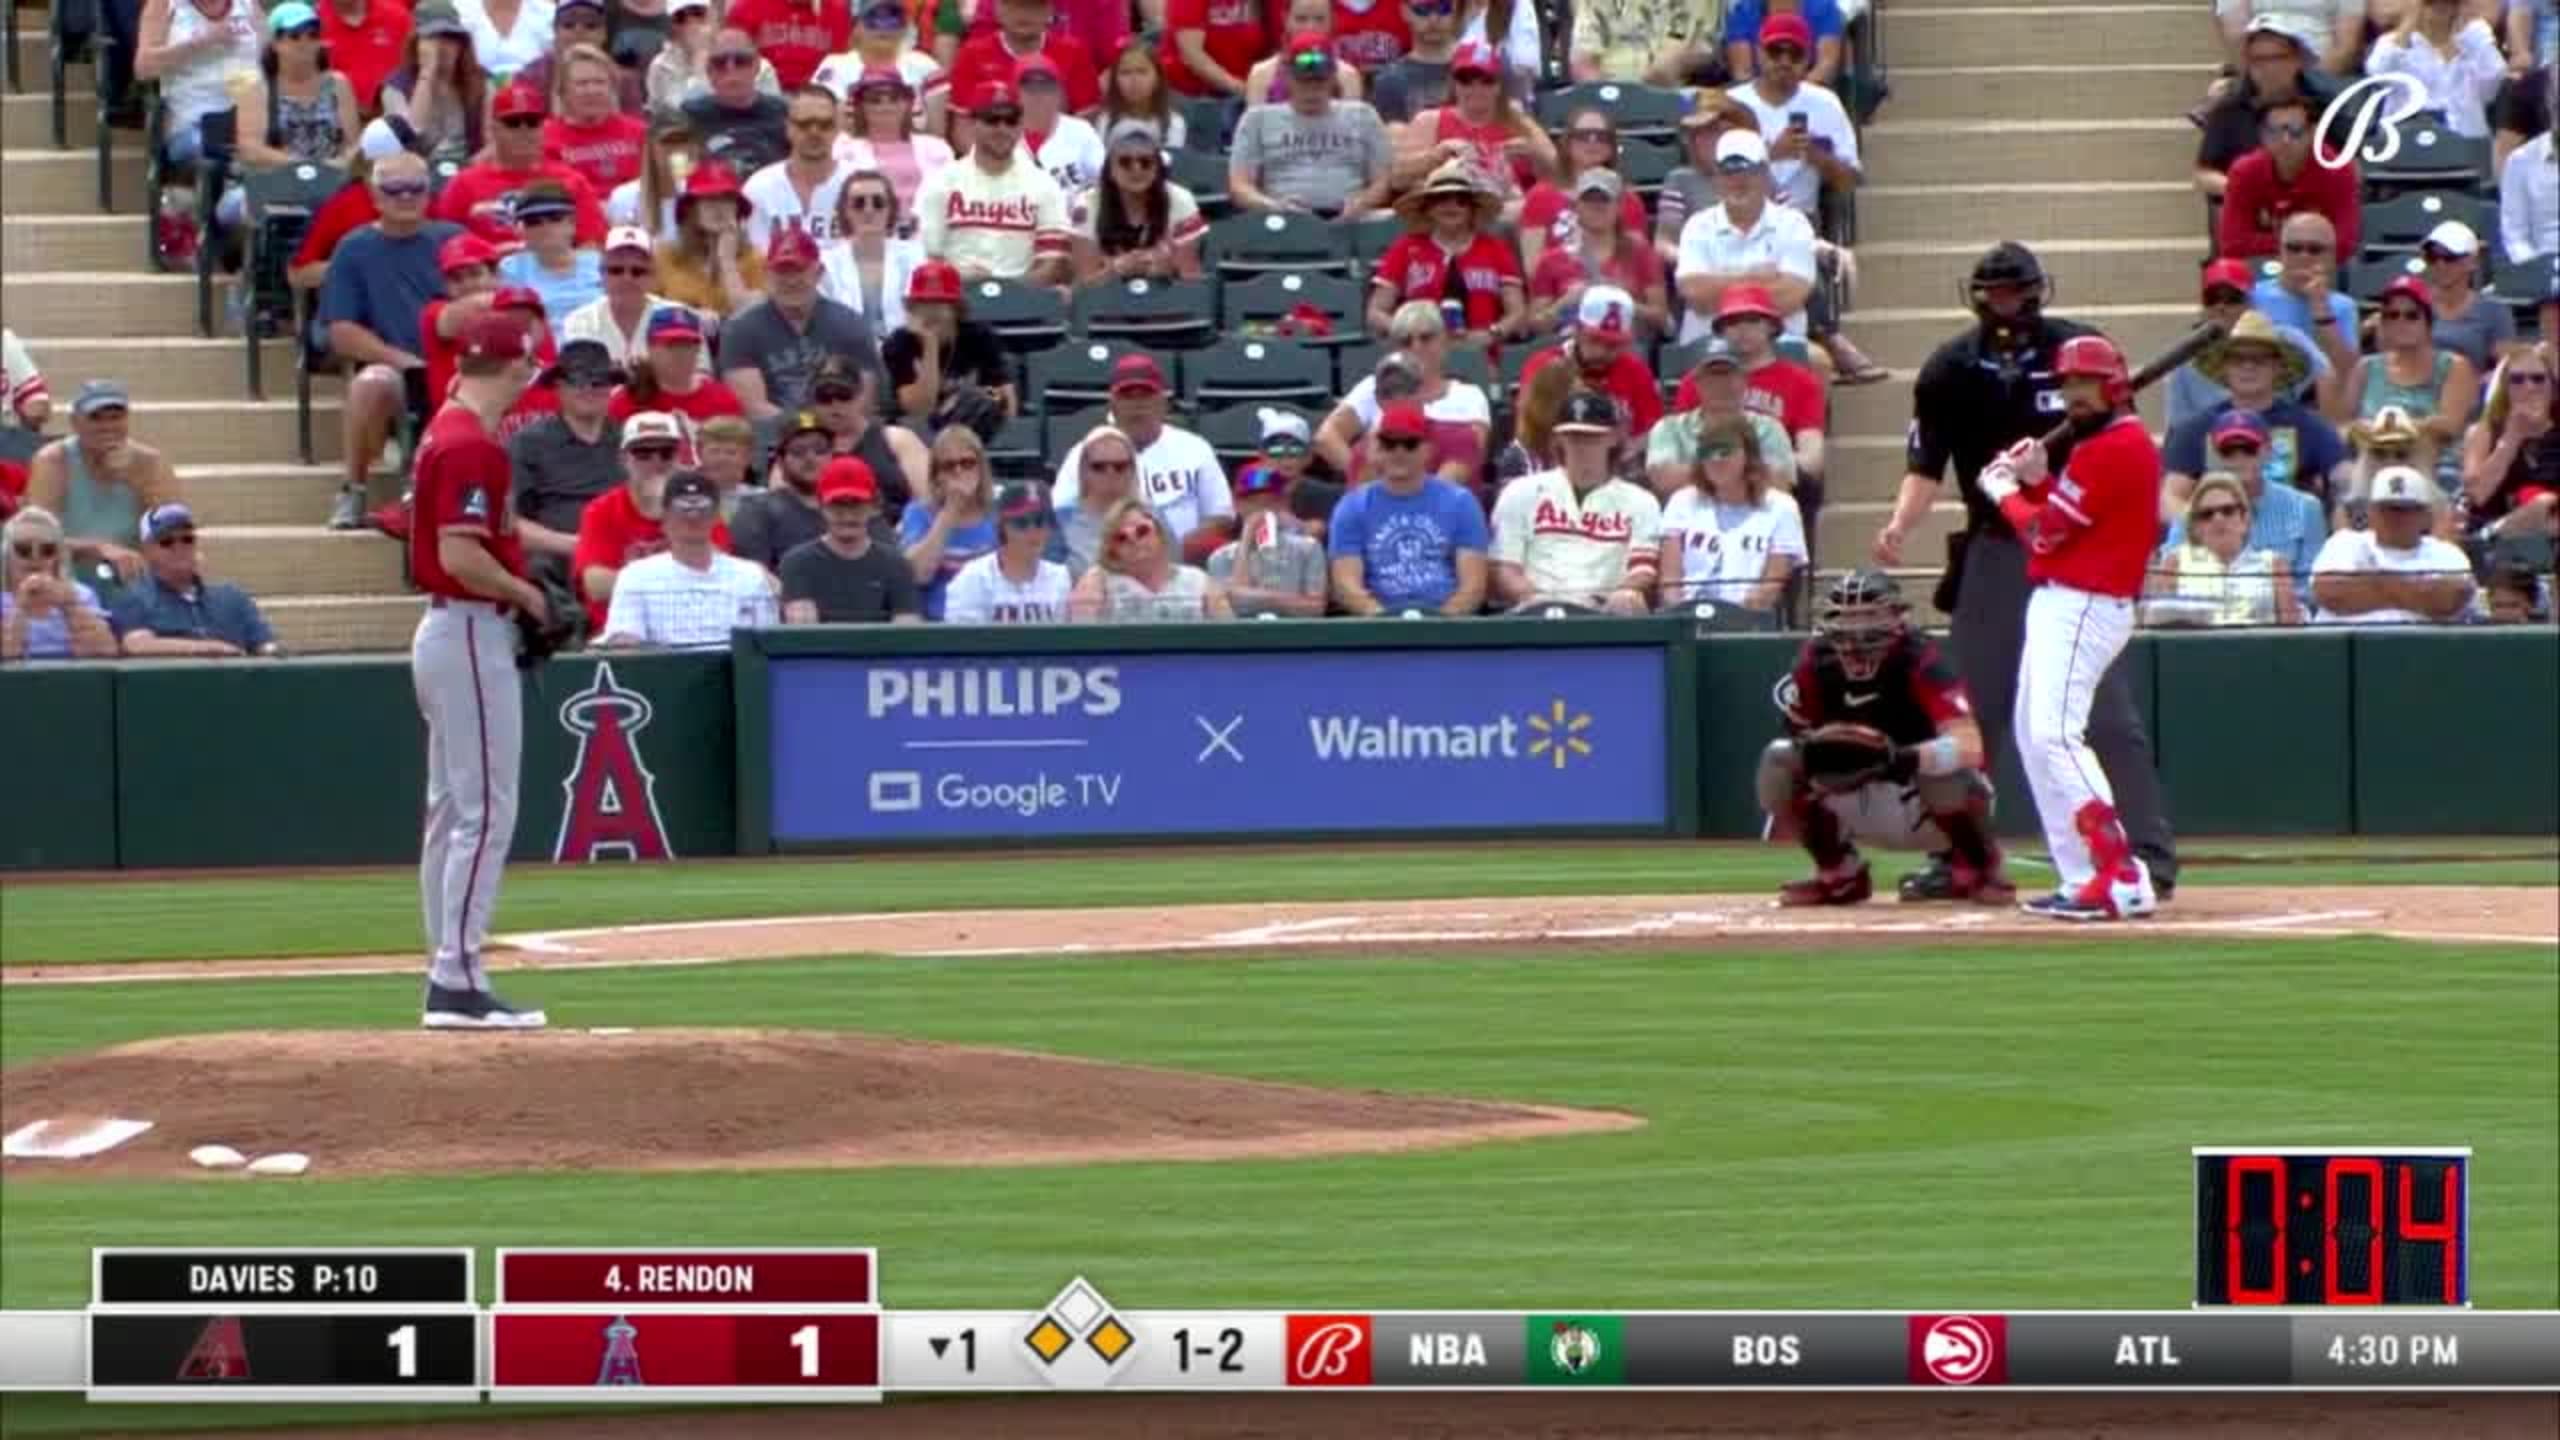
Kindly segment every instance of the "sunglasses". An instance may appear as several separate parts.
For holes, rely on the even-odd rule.
[[[1115,543],[1129,544],[1152,537],[1158,532],[1152,524],[1141,523],[1127,526],[1114,533],[1113,539]]]
[[[553,211],[547,210],[528,214],[519,213],[517,218],[520,226],[527,227],[557,223],[568,223],[574,218],[574,211]]]
[[[1133,472],[1135,468],[1133,461],[1119,460],[1087,459],[1083,462],[1084,468],[1100,474],[1124,474]]]
[[[516,130],[535,129],[543,125],[546,117],[537,115],[519,115],[503,118],[498,123],[503,128]]]
[[[153,542],[157,547],[163,549],[190,548],[196,545],[198,536],[194,532],[188,531],[160,537]]]
[[[2385,308],[2380,313],[2382,319],[2403,321],[2425,319],[2425,312],[2412,308]]]
[[[708,62],[710,68],[719,70],[749,68],[759,64],[760,56],[754,52],[726,52],[713,54]]]
[[[672,462],[677,458],[678,447],[671,444],[649,443],[625,447],[625,454],[637,461]]]
[[[2246,305],[2249,298],[2245,292],[2234,290],[2215,290],[2205,295],[2205,304],[2214,306]]]
[[[1613,130],[1603,127],[1582,127],[1569,130],[1568,135],[1569,140],[1593,143],[1614,143],[1617,137]]]
[[[802,116],[789,118],[788,123],[792,129],[815,132],[835,129],[836,122],[833,117]]]
[[[856,399],[859,392],[854,386],[831,384],[813,388],[812,397],[817,404],[835,404],[848,403]]]
[[[965,456],[936,461],[933,467],[936,473],[946,473],[981,469],[981,463],[975,456]]]
[[[1006,529],[1018,532],[1025,532],[1050,528],[1050,521],[1046,515],[1036,513],[1007,517],[1003,522]]]
[[[1446,16],[1455,14],[1457,9],[1456,0],[1407,0],[1406,8],[1410,13],[1421,16]]]
[[[610,277],[625,278],[648,278],[654,274],[654,266],[646,264],[638,265],[609,265],[604,268],[604,274]]]
[[[1479,87],[1492,86],[1499,83],[1498,77],[1473,71],[1456,74],[1452,77],[1454,85],[1464,87]]]
[[[2300,140],[2308,135],[2308,127],[2300,123],[2278,123],[2265,125],[2264,130],[2268,137],[2287,140]]]
[[[60,553],[59,545],[52,543],[39,543],[19,542],[12,545],[13,553],[22,560],[51,560]]]
[[[889,196],[873,193],[857,193],[848,197],[847,204],[849,209],[856,211],[875,211],[887,212],[893,209],[893,203]]]
[[[1702,458],[1708,460],[1722,460],[1736,457],[1742,454],[1740,447],[1726,442],[1702,447],[1701,452]]]
[[[1781,43],[1763,45],[1762,55],[1769,60],[1803,60],[1805,53],[1803,49],[1791,43]]]
[[[1020,126],[1022,119],[1021,111],[995,111],[982,113],[974,117],[978,124],[989,126],[1010,128]]]
[[[2332,246],[2323,242],[2283,242],[2283,252],[2292,255],[2318,256],[2330,253]]]
[[[1405,436],[1392,437],[1380,436],[1377,442],[1382,449],[1394,451],[1401,451],[1419,449],[1424,442],[1421,438]]]
[[[2197,508],[2192,512],[2191,519],[2199,524],[2226,517],[2240,517],[2246,515],[2244,510],[2240,505],[2228,503]]]
[[[2548,386],[2552,379],[2550,373],[2531,371],[2512,371],[2507,376],[2508,384],[2532,387]]]
[[[1113,156],[1113,163],[1117,168],[1134,171],[1152,171],[1159,167],[1159,158],[1152,154],[1132,152]]]
[[[2217,446],[2216,453],[2222,457],[2255,456],[2261,453],[2263,447],[2252,441],[2238,441]]]
[[[276,32],[275,38],[279,40],[316,40],[322,37],[322,29],[315,25],[295,28]]]
[[[424,181],[393,181],[377,184],[379,195],[387,199],[417,199],[425,196],[431,187]]]
[[[562,375],[560,383],[568,388],[583,390],[608,390],[614,387],[616,380],[611,374],[582,374]]]
[[[2429,264],[2440,264],[2464,260],[2470,257],[2432,246],[2422,246],[2421,252],[2423,257]]]

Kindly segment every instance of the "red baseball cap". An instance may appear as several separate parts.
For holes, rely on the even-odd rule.
[[[1767,289],[1763,286],[1745,283],[1728,286],[1723,290],[1714,319],[1714,326],[1719,327],[1728,320],[1740,318],[1760,318],[1777,325],[1783,319]]]
[[[2379,303],[2386,303],[2395,296],[2404,297],[2416,303],[2431,319],[2436,311],[2431,288],[2418,276],[2405,273],[2394,278],[2383,287],[2378,298]]]
[[[494,309],[473,318],[464,328],[458,353],[460,359],[513,360],[526,358],[530,352],[531,342],[528,328],[519,317]]]
[[[829,460],[821,471],[816,486],[817,497],[822,504],[837,502],[872,503],[878,499],[879,489],[876,477],[868,464],[856,456],[842,455]]]
[[[1407,402],[1390,406],[1382,414],[1376,428],[1376,434],[1388,438],[1424,439],[1428,437],[1428,421],[1423,407]]]
[[[972,117],[999,109],[1021,109],[1020,92],[1015,84],[996,79],[980,84],[970,97],[968,109]]]
[[[1463,74],[1475,74],[1498,80],[1503,77],[1503,65],[1489,44],[1481,41],[1468,41],[1456,47],[1448,64],[1448,73],[1453,77]]]
[[[2212,260],[2202,272],[2201,291],[2207,295],[2217,288],[2237,289],[2245,295],[2252,290],[2255,278],[2247,262],[2230,258]]]
[[[1132,354],[1121,357],[1111,370],[1110,391],[1115,394],[1125,391],[1147,390],[1161,392],[1169,388],[1162,369],[1154,358],[1145,354]]]
[[[707,162],[692,173],[687,179],[677,202],[680,215],[686,202],[709,198],[730,198],[737,202],[739,216],[742,220],[753,212],[753,204],[744,195],[741,181],[732,168],[720,162]]]
[[[766,251],[765,263],[768,270],[798,269],[812,268],[820,263],[819,246],[810,233],[795,226],[781,226],[774,230]]]
[[[1768,16],[1759,31],[1758,44],[1763,47],[1779,42],[1791,42],[1809,56],[1814,48],[1814,39],[1810,25],[1802,15],[1793,13],[1781,13]]]
[[[909,277],[904,296],[908,303],[962,303],[964,280],[955,266],[943,260],[926,260],[916,266]]]
[[[495,267],[499,257],[493,247],[475,233],[466,230],[448,238],[439,249],[437,258],[440,272],[448,276],[457,270],[475,266]]]
[[[524,84],[511,84],[502,89],[492,104],[492,117],[500,121],[521,116],[547,116],[549,112],[547,100],[540,89]]]
[[[490,309],[494,311],[515,310],[527,310],[538,316],[547,316],[546,308],[540,294],[527,286],[509,285],[499,289],[491,296]]]

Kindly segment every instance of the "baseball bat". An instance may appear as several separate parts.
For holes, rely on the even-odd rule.
[[[2207,318],[2130,376],[2130,391],[2137,394],[2197,356],[2211,344],[2223,338],[2226,330],[2218,321]],[[2050,452],[2070,438],[2072,423],[2067,420],[2045,433],[2040,443]]]

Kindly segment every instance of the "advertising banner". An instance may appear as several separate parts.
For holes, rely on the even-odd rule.
[[[1666,661],[1659,645],[1629,647],[845,658],[776,656],[771,663],[772,837],[783,844],[1003,837],[1667,827]]]

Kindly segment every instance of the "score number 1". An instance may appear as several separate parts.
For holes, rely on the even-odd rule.
[[[418,1338],[416,1325],[410,1324],[398,1327],[386,1337],[386,1346],[395,1352],[396,1375],[402,1379],[414,1379],[417,1375],[417,1356]]]

